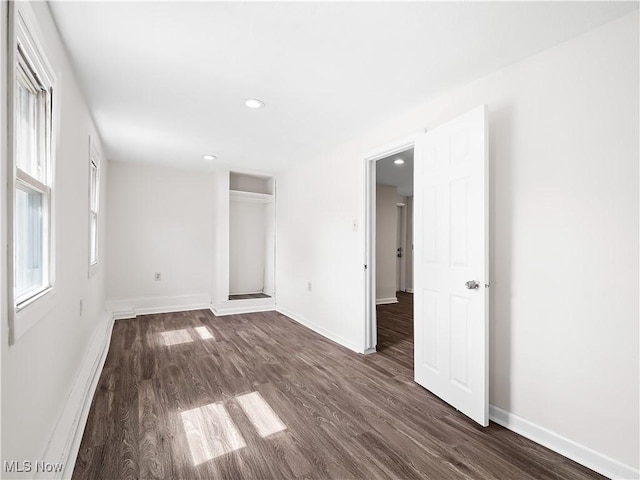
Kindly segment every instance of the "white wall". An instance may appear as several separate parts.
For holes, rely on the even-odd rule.
[[[434,101],[385,120],[376,128],[339,147],[302,162],[279,178],[277,269],[278,308],[335,340],[357,350],[364,348],[364,155],[396,139],[434,127],[482,103],[488,104],[490,129],[490,232],[491,238],[490,403],[622,464],[639,468],[638,415],[638,155],[638,16],[636,12],[472,83],[454,89]],[[309,293],[305,282],[312,280],[315,288]],[[356,219],[361,227],[354,233],[352,221]]]
[[[396,187],[377,184],[376,189],[376,301],[389,303],[396,300],[397,266],[397,235],[398,209],[397,204],[399,199]]]
[[[109,162],[110,172],[107,201],[109,208],[107,228],[107,237],[110,259],[107,279],[107,296],[117,309],[129,306],[138,311],[150,308],[208,306],[211,292],[213,229],[212,216],[213,176],[209,174],[145,166],[131,163]],[[161,281],[154,281],[155,272],[161,272]]]
[[[265,285],[265,271],[267,208],[266,204],[235,200],[231,198],[229,220],[229,265],[230,276],[229,285],[229,291],[230,295],[263,292]]]
[[[106,201],[107,162],[103,161],[101,173],[102,186],[100,198],[101,212],[99,227],[99,266],[95,275],[88,279],[89,219],[88,191],[89,167],[89,136],[100,142],[91,117],[46,4],[34,1],[31,5],[35,13],[46,55],[57,75],[54,103],[59,101],[60,119],[55,156],[55,221],[56,303],[54,308],[12,346],[8,347],[7,302],[6,282],[7,274],[6,255],[0,255],[1,308],[2,430],[2,460],[59,461],[59,458],[44,458],[47,444],[62,413],[77,376],[82,368],[92,336],[104,322],[106,251],[105,247]],[[2,134],[1,146],[0,185],[2,237],[2,251],[6,252],[7,245],[6,178],[7,165],[6,110],[3,103],[0,130]],[[0,39],[1,87],[0,97],[6,99],[6,34]],[[7,2],[0,2],[0,15],[3,33],[6,32]],[[83,301],[83,313],[80,315],[80,301]]]
[[[364,285],[363,221],[360,210],[363,193],[361,184],[362,168],[357,160],[361,153],[359,149],[347,147],[341,151],[330,152],[287,172],[278,177],[277,197],[276,276],[278,310],[350,348],[361,351],[364,347],[363,332],[364,299],[361,295]],[[356,223],[355,232],[353,226],[354,219]]]

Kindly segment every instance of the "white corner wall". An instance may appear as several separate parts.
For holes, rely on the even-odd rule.
[[[142,313],[197,308],[209,308],[212,284],[213,219],[213,175],[208,174],[147,166],[131,163],[109,162],[110,174],[107,189],[107,201],[109,209],[107,225],[107,239],[110,259],[107,280],[107,298],[115,311]],[[154,276],[157,271],[161,274],[161,281],[156,281]]]
[[[397,235],[398,209],[397,204],[399,199],[396,187],[377,184],[376,189],[376,301],[380,303],[392,303],[397,301],[396,295],[397,273],[396,269],[397,263]]]
[[[69,442],[76,441],[75,428],[81,421],[85,397],[91,379],[86,367],[100,361],[100,353],[92,350],[93,342],[100,343],[108,329],[109,319],[104,310],[105,298],[106,240],[106,184],[109,174],[106,158],[102,155],[99,233],[99,265],[94,276],[88,278],[89,238],[89,136],[99,144],[99,137],[46,3],[30,1],[40,32],[42,45],[57,77],[55,99],[60,110],[55,157],[54,203],[55,223],[56,304],[54,308],[12,345],[8,347],[7,302],[6,280],[8,273],[5,253],[0,256],[1,363],[2,389],[1,413],[2,435],[1,443],[2,461],[37,461],[60,462],[69,452]],[[3,100],[0,121],[1,140],[0,193],[2,236],[2,252],[7,252],[7,149],[6,126],[7,114],[4,104],[7,93],[7,34],[7,2],[0,2],[0,15],[3,34],[0,39],[0,95]],[[2,478],[34,478],[35,472],[5,473]],[[76,458],[66,459],[71,464]]]
[[[230,185],[230,172],[226,170],[217,170],[212,173],[213,179],[213,190],[211,198],[212,222],[216,227],[213,232],[212,257],[209,267],[212,274],[211,297],[211,305],[214,310],[219,309],[228,300],[229,290],[229,223],[230,197],[229,193]]]
[[[488,104],[490,128],[490,232],[491,238],[490,403],[552,439],[551,447],[564,443],[576,448],[573,458],[612,476],[636,476],[639,464],[638,245],[639,82],[638,13],[633,13],[444,95],[434,101],[381,121],[380,125],[339,148],[321,153],[279,176],[277,267],[278,309],[357,352],[364,348],[364,155],[399,138],[434,127],[478,105]],[[354,218],[360,228],[353,230]]]

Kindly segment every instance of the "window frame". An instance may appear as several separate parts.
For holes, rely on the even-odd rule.
[[[20,296],[14,297],[15,310],[20,311],[26,307],[32,300],[48,290],[52,288],[52,279],[50,273],[51,258],[50,243],[51,243],[50,232],[51,188],[47,185],[31,177],[23,171],[18,169],[15,187],[16,194],[19,189],[28,193],[29,191],[34,192],[43,196],[43,218],[42,222],[43,230],[43,252],[42,277],[47,280],[43,285],[28,291]]]
[[[7,191],[8,241],[8,267],[7,271],[9,346],[13,344],[50,311],[56,306],[55,276],[55,161],[57,130],[59,115],[56,79],[40,39],[44,38],[31,8],[27,2],[9,2],[8,15],[8,56],[7,81],[8,187]],[[43,285],[17,297],[15,292],[16,272],[16,202],[18,189],[42,195],[43,263]],[[36,122],[39,131],[44,130],[44,135],[39,133],[35,146],[39,155],[44,155],[44,170],[35,177],[30,173],[18,167],[18,141],[17,137],[18,105],[18,75],[22,82],[29,82],[32,92],[44,92],[43,116],[37,110],[43,107],[36,104]],[[36,97],[37,102],[42,101]]]
[[[101,157],[98,145],[93,138],[89,135],[88,195],[89,193],[88,204],[88,235],[89,239],[88,250],[89,278],[95,275],[99,267],[99,256],[100,252],[99,241],[100,198],[101,182]],[[92,169],[95,165],[96,171],[95,191],[94,192],[93,174]],[[92,220],[95,215],[95,239],[93,237]],[[92,257],[92,245],[95,240],[95,260]],[[95,209],[93,208],[95,198]]]

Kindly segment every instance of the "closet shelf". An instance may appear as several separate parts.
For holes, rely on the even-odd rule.
[[[250,192],[234,190],[230,190],[230,199],[234,201],[244,202],[261,203],[269,203],[273,202],[273,194],[266,194]]]

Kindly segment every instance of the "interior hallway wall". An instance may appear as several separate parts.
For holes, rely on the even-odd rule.
[[[376,301],[380,303],[392,303],[397,301],[396,294],[396,266],[397,262],[396,249],[397,237],[398,198],[397,187],[377,184],[376,189]]]
[[[638,12],[633,13],[445,94],[431,102],[393,116],[345,144],[305,160],[279,177],[277,268],[278,309],[354,350],[364,350],[364,157],[374,149],[411,134],[433,128],[483,103],[488,104],[490,136],[490,275],[490,402],[522,419],[619,463],[639,468],[638,369],[638,217],[638,82]],[[313,291],[305,288],[312,279]]]

